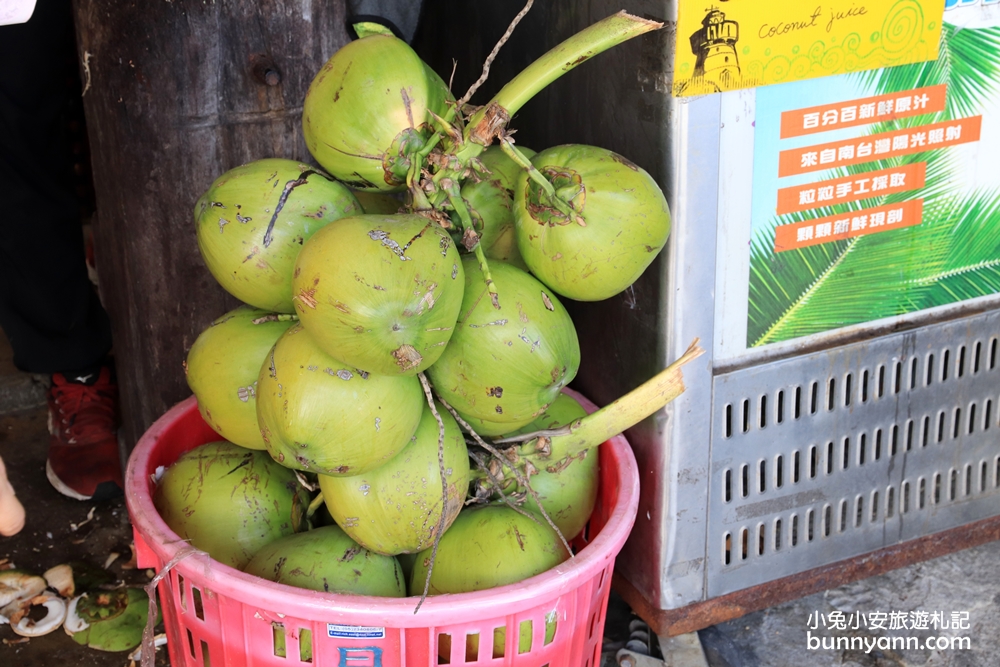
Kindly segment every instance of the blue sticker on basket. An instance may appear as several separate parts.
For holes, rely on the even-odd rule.
[[[385,627],[374,627],[334,624],[327,623],[327,632],[329,637],[334,638],[363,639],[381,639],[385,638]]]
[[[365,647],[351,648],[339,647],[340,660],[337,667],[382,667],[382,649],[377,647]],[[353,627],[351,626],[339,626],[342,627]]]

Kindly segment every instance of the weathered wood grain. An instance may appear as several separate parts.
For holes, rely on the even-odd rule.
[[[348,38],[344,28],[344,0],[264,0],[259,2],[184,0],[145,2],[110,0],[75,0],[74,5],[97,206],[95,234],[102,298],[112,319],[123,416],[121,438],[129,449],[149,425],[169,407],[189,394],[181,364],[198,333],[212,320],[237,304],[207,272],[198,253],[192,211],[197,198],[223,171],[259,158],[280,157],[311,161],[301,135],[301,108],[308,85],[319,68]],[[269,58],[281,80],[261,75],[260,57]]]

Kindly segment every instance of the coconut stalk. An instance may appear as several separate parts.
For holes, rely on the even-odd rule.
[[[510,118],[537,93],[561,76],[593,57],[621,43],[650,31],[663,27],[663,23],[642,18],[621,11],[587,27],[564,41],[539,58],[508,82],[487,104],[472,115],[465,129],[465,139],[487,147],[502,132]]]
[[[549,462],[575,456],[619,434],[653,414],[684,392],[682,367],[704,353],[696,339],[683,355],[654,377],[627,394],[595,412],[559,429],[526,434],[495,441],[495,444],[522,443],[518,449],[519,458],[538,466],[544,466]]]
[[[492,473],[487,462],[476,461],[484,474],[472,477],[472,503],[499,493],[509,505],[508,497],[519,496],[522,502],[528,495],[532,498],[546,520],[556,531],[566,545],[566,539],[542,506],[542,502],[529,480],[538,470],[546,469],[552,472],[564,468],[585,451],[608,440],[650,416],[684,392],[682,367],[704,353],[696,338],[682,356],[647,382],[607,406],[560,428],[534,432],[495,440],[490,444],[483,441],[467,424],[460,422],[481,447],[492,455],[499,474]],[[504,479],[502,468],[509,468],[515,479]],[[522,444],[500,451],[496,446]]]

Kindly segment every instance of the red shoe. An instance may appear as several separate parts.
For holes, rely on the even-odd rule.
[[[103,499],[120,495],[124,486],[121,470],[117,438],[118,398],[117,385],[112,381],[109,367],[102,367],[97,381],[91,385],[71,382],[62,374],[54,374],[48,396],[50,443],[46,471],[50,483],[62,494],[78,500]]]

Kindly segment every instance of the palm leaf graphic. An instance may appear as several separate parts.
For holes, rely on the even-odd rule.
[[[903,201],[913,197],[913,193],[903,193],[773,218],[769,228],[753,238],[751,245],[751,269],[749,290],[748,345],[755,346],[805,334],[791,332],[795,330],[792,321],[809,309],[802,308],[833,280],[848,255],[868,246],[862,239],[899,234],[900,230],[847,240],[837,241],[779,253],[774,252],[774,229],[781,225]],[[936,200],[948,191],[953,158],[948,152],[930,152],[848,167],[836,171],[830,177],[839,177],[918,162],[927,162],[926,186],[919,193],[927,201]],[[815,322],[807,327],[811,333],[843,325],[834,319],[834,324],[817,329]],[[928,206],[923,215],[926,221],[932,213]],[[852,319],[851,323],[864,320]]]
[[[753,344],[761,344],[798,337],[852,324],[865,322],[995,292],[1000,288],[1000,196],[994,193],[978,193],[962,200],[942,196],[928,201],[922,225],[840,241],[837,255],[774,323],[758,335]]]

